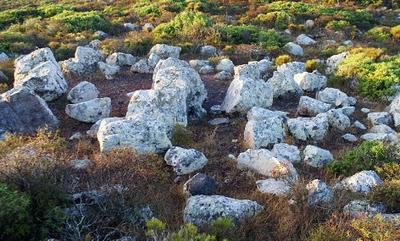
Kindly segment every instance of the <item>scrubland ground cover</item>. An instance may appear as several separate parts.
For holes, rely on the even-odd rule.
[[[341,211],[350,200],[357,198],[384,204],[391,213],[400,213],[400,160],[399,147],[382,141],[368,141],[349,144],[336,140],[335,134],[323,145],[332,147],[336,159],[323,169],[310,168],[302,164],[295,164],[302,176],[288,198],[260,193],[254,185],[261,175],[237,169],[235,161],[228,158],[228,154],[238,155],[243,150],[243,132],[245,121],[240,119],[226,127],[212,127],[201,121],[192,123],[187,127],[175,126],[171,139],[174,145],[196,149],[204,153],[210,161],[202,171],[213,177],[218,184],[217,193],[225,196],[255,200],[264,207],[260,214],[237,223],[227,219],[219,219],[200,229],[191,224],[184,224],[182,218],[185,199],[183,184],[190,176],[177,177],[160,155],[140,155],[128,149],[118,149],[108,153],[100,153],[97,142],[89,138],[69,141],[72,127],[65,127],[58,132],[42,130],[31,136],[8,136],[0,144],[0,240],[45,240],[52,238],[63,240],[116,240],[125,236],[135,236],[139,240],[175,241],[214,240],[306,240],[313,241],[342,240],[400,241],[400,227],[379,216],[354,219]],[[396,1],[366,0],[342,1],[283,1],[153,0],[88,1],[68,0],[3,0],[0,6],[0,51],[14,58],[42,47],[50,47],[59,61],[73,57],[76,48],[97,39],[101,40],[99,48],[107,55],[116,52],[130,53],[136,56],[146,55],[154,44],[167,43],[182,47],[184,59],[189,59],[197,54],[201,46],[209,44],[222,50],[223,54],[208,59],[214,64],[224,57],[230,57],[237,65],[269,55],[274,61],[274,68],[292,61],[304,61],[308,72],[318,70],[329,77],[329,86],[339,87],[360,98],[362,102],[373,109],[386,101],[400,83],[400,3]],[[318,178],[331,185],[341,178],[350,176],[362,170],[375,170],[385,183],[375,187],[366,197],[335,190],[333,203],[312,207],[308,204],[305,186],[309,181]],[[306,47],[304,56],[289,56],[283,47],[301,32],[317,36],[320,42],[336,40],[332,43]],[[0,94],[12,88],[14,68],[12,60],[0,61],[0,70],[5,77],[0,76]],[[347,51],[348,56],[333,73],[325,73],[325,67],[319,60]],[[129,31],[123,23],[152,24],[156,27],[151,31]],[[92,160],[87,169],[75,169],[71,163],[73,159]],[[56,113],[65,107],[65,99],[50,104]],[[95,76],[91,76],[91,82],[110,87]],[[92,203],[87,211],[82,209],[83,200]],[[105,31],[109,36],[104,39],[94,33]],[[126,111],[124,106],[118,109],[117,117]],[[312,28],[305,23],[308,19],[314,20]],[[341,44],[346,40],[352,40],[352,44]]]

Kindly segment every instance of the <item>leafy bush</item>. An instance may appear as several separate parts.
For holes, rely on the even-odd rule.
[[[390,28],[388,27],[375,27],[367,31],[365,36],[370,39],[375,40],[373,41],[384,42],[390,40],[391,38]]]
[[[393,27],[392,27],[390,31],[390,32],[392,35],[394,39],[399,40],[400,40],[400,25],[398,25]]]
[[[280,48],[286,44],[288,41],[289,43],[289,38],[278,33],[275,30],[271,29],[270,30],[264,31],[260,31],[259,34],[259,41],[262,47],[269,51],[275,50]]]
[[[290,14],[284,11],[276,11],[272,12],[269,12],[265,14],[260,14],[256,17],[255,22],[258,23],[262,24],[266,24],[269,26],[279,29],[284,29],[288,28],[289,24],[294,22],[294,17]]]
[[[35,8],[31,7],[22,7],[24,8],[17,9],[13,9],[0,12],[0,28],[4,28],[9,25],[15,23],[19,23],[26,19],[27,17],[32,16],[37,16],[39,13]]]
[[[275,60],[275,64],[278,66],[285,64],[292,61],[292,58],[288,55],[282,55],[278,56]]]
[[[195,31],[199,31],[204,28],[211,26],[211,22],[209,18],[205,14],[198,12],[184,11],[176,15],[174,19],[167,23],[160,24],[155,28],[153,32],[156,40],[160,40],[165,41],[165,39],[171,39],[176,38],[180,36],[188,36]]]
[[[369,194],[369,199],[373,202],[380,202],[385,204],[385,205],[388,209],[388,211],[395,213],[400,212],[400,179],[396,180],[394,180],[386,181],[383,185],[379,185],[373,188],[373,189]]]
[[[29,235],[31,231],[31,226],[33,221],[30,213],[29,212],[30,201],[29,197],[22,193],[15,191],[10,190],[4,183],[0,183],[0,203],[1,207],[0,216],[0,240],[6,240],[13,241],[26,240]]]
[[[218,29],[220,30],[224,42],[227,42],[231,44],[248,44],[256,42],[258,38],[258,29],[256,26],[250,25],[224,25]]]
[[[328,170],[332,173],[341,175],[350,176],[360,171],[365,170],[375,170],[375,168],[381,166],[385,163],[396,162],[397,160],[396,154],[395,147],[391,146],[379,141],[367,141],[354,148],[341,154],[340,158],[328,164]]]
[[[325,28],[329,30],[333,30],[337,31],[342,30],[347,27],[351,26],[351,25],[348,21],[342,20],[333,20],[329,22],[328,22]]]
[[[313,70],[319,70],[317,71],[322,72],[324,68],[323,64],[321,63],[316,59],[310,59],[312,60],[307,60],[305,64],[306,71],[311,72],[315,71]]]
[[[111,25],[110,22],[105,19],[100,13],[96,11],[82,12],[67,11],[63,11],[63,12],[52,17],[51,19],[62,22],[68,27],[70,31],[75,32],[79,32],[85,30],[99,30],[108,31]]]
[[[338,76],[347,79],[357,79],[359,82],[359,92],[363,95],[371,98],[375,98],[393,94],[393,90],[392,88],[395,84],[400,83],[400,69],[399,65],[400,61],[400,55],[379,59],[383,52],[383,50],[374,48],[358,48],[352,50],[347,58],[339,64],[336,74]]]

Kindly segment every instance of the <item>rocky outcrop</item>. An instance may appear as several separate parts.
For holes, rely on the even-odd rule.
[[[311,145],[307,145],[304,151],[304,162],[308,165],[316,168],[320,168],[325,166],[326,165],[334,159],[332,154],[331,154],[329,150],[327,150]]]
[[[106,60],[106,63],[110,65],[126,66],[131,66],[137,62],[137,59],[133,55],[119,52],[117,52],[108,56]]]
[[[301,96],[303,92],[299,85],[295,82],[294,77],[297,74],[305,72],[305,67],[304,63],[298,62],[292,62],[278,66],[277,71],[274,72],[272,77],[266,82],[271,84],[273,89],[274,98],[281,97],[288,97],[292,98],[294,96]]]
[[[293,163],[299,163],[301,160],[300,151],[297,146],[284,143],[279,143],[274,145],[272,150],[271,151],[274,156],[280,160],[287,160]]]
[[[340,89],[330,88],[326,88],[323,90],[318,92],[316,98],[321,101],[335,106],[340,107],[351,106],[356,104],[356,99],[352,97],[350,97],[345,93],[339,90]]]
[[[181,48],[164,44],[155,44],[150,50],[149,54],[154,54],[158,55],[161,59],[174,58],[179,58],[181,50]]]
[[[103,60],[103,57],[101,53],[97,50],[89,47],[84,47],[80,46],[76,49],[74,58],[69,59],[61,62],[61,67],[64,73],[68,73],[72,74],[81,75],[90,74],[95,72],[97,67],[97,63]]]
[[[103,98],[98,98],[89,100],[84,102],[80,102],[75,104],[68,104],[65,110],[66,114],[72,118],[82,122],[89,123],[94,123],[101,119],[109,117],[111,113],[111,99],[107,97]]]
[[[111,65],[100,61],[99,63],[98,61],[98,67],[99,69],[103,74],[107,80],[111,80],[114,79],[114,76],[119,73],[120,69],[121,68],[117,65]]]
[[[352,176],[348,177],[344,179],[335,186],[335,188],[340,189],[347,190],[352,192],[364,194],[368,194],[371,190],[375,186],[383,184],[383,182],[380,177],[379,177],[375,171],[367,170],[369,171],[362,171],[357,173]]]
[[[307,96],[302,96],[300,99],[299,104],[297,109],[297,113],[302,116],[315,116],[321,113],[327,112],[330,108],[331,110],[331,105]]]
[[[235,77],[228,88],[227,93],[223,102],[221,106],[222,110],[228,113],[237,112],[245,113],[253,107],[261,107],[265,108],[271,106],[273,101],[273,90],[270,84],[266,83],[264,80],[260,79],[260,73],[259,68],[257,64],[248,64],[246,65],[238,66],[235,70]]]
[[[99,92],[94,84],[91,83],[86,81],[84,81],[79,83],[79,84],[72,88],[68,94],[67,99],[72,103],[78,103],[83,102],[97,98],[99,96]]]
[[[326,77],[322,75],[317,72],[310,73],[308,72],[305,72],[294,75],[294,79],[297,84],[299,85],[302,90],[309,92],[319,91],[320,90],[326,88],[327,84],[327,77]]]
[[[191,196],[187,201],[184,211],[184,222],[191,223],[199,227],[206,225],[215,220],[219,218],[227,218],[237,223],[246,218],[252,217],[258,214],[263,208],[263,207],[254,201],[248,200],[240,200],[218,195],[207,196],[201,195]]]
[[[0,132],[23,133],[34,133],[37,129],[46,127],[50,129],[56,129],[59,123],[57,119],[53,114],[43,99],[33,93],[30,89],[24,87],[12,89],[0,95]]]
[[[46,101],[52,101],[64,94],[67,90],[68,86],[59,65],[55,59],[53,54],[49,48],[41,48],[27,55],[19,57],[15,60],[14,87],[19,87],[23,86],[32,90]]]
[[[329,127],[329,124],[327,114],[323,113],[316,116],[317,117],[310,118],[304,117],[300,117],[292,119],[288,119],[288,127],[289,131],[296,139],[304,141],[311,140],[318,141],[324,139]]]

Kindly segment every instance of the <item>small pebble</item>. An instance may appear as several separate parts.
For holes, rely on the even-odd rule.
[[[349,133],[345,134],[342,136],[343,139],[349,142],[355,142],[359,139],[354,135]]]

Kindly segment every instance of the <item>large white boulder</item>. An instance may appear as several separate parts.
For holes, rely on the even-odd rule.
[[[303,152],[304,154],[304,162],[308,165],[316,168],[320,168],[323,167],[329,163],[334,160],[333,156],[329,150],[327,150],[311,145],[307,145]]]
[[[351,121],[349,117],[343,112],[343,109],[332,109],[327,112],[328,119],[329,123],[332,127],[337,129],[343,131],[345,130],[351,126]]]
[[[304,141],[311,140],[318,141],[324,139],[329,127],[329,124],[327,114],[323,113],[316,116],[317,117],[310,118],[304,117],[300,117],[292,119],[288,119],[288,127],[289,131],[296,139]]]
[[[79,83],[79,84],[72,88],[68,94],[67,99],[72,103],[78,103],[83,102],[97,98],[99,96],[99,92],[95,85],[91,83],[86,81],[83,81]]]
[[[55,59],[53,54],[49,48],[41,48],[27,55],[19,57],[15,60],[14,87],[19,87],[24,86],[32,90],[46,101],[52,101],[63,95],[67,91],[68,85],[64,77],[59,65]]]
[[[131,97],[126,115],[127,119],[133,116],[142,115],[146,115],[150,116],[155,119],[163,122],[167,126],[169,130],[172,130],[176,124],[186,126],[188,122],[187,118],[186,95],[182,92],[178,90],[172,89],[166,89],[162,91],[150,89],[151,90],[138,90],[134,92]]]
[[[185,94],[186,98],[187,106],[187,111],[191,114],[196,117],[202,117],[206,112],[202,106],[207,96],[207,92],[205,88],[204,84],[199,75],[187,62],[181,63],[185,61],[170,58],[166,60],[161,60],[157,65],[154,71],[153,80],[153,89],[162,91],[166,89],[173,89],[176,91],[181,91]]]
[[[392,114],[395,127],[396,127],[400,126],[400,95],[399,95],[394,98],[394,99],[391,103],[389,107],[389,112]]]
[[[256,120],[250,119],[247,123],[245,127],[244,136],[244,141],[246,148],[257,149],[264,147],[265,148],[277,143],[283,142],[285,137],[285,127],[282,118],[277,115],[272,117]]]
[[[254,62],[250,63],[236,66],[234,67],[234,71],[235,77],[241,77],[253,79],[259,79],[261,78],[261,74],[259,66],[257,62]]]
[[[169,149],[166,153],[164,157],[165,162],[169,165],[173,167],[174,171],[179,175],[183,175],[191,173],[201,169],[206,165],[208,161],[204,154],[194,149],[187,149],[175,146]]]
[[[110,65],[127,66],[131,66],[137,62],[137,58],[130,54],[123,53],[119,52],[117,52],[108,56],[106,60],[106,63]]]
[[[103,119],[100,123],[99,129],[97,133],[97,138],[99,142],[101,152],[108,151],[117,148],[129,148],[140,154],[155,153],[159,153],[165,151],[171,147],[171,142],[168,138],[167,129],[164,123],[158,121],[145,115],[141,115],[134,118],[125,119],[115,118],[109,118]]]
[[[286,160],[280,160],[273,156],[273,155],[270,151],[265,149],[261,149],[253,150],[250,149],[245,152],[240,153],[237,159],[237,164],[239,168],[243,169],[249,169],[259,174],[263,175],[267,177],[272,177],[278,179],[283,179],[292,181],[297,180],[298,176],[296,169],[293,167],[292,163]]]
[[[305,72],[294,75],[294,79],[297,84],[299,85],[302,90],[309,92],[319,91],[320,90],[326,88],[327,84],[327,77],[322,75],[317,72],[310,73],[308,72]]]
[[[232,220],[237,223],[244,219],[252,217],[258,214],[258,213],[264,208],[255,201],[247,200],[240,200],[218,195],[204,196],[206,195],[196,195],[189,198],[186,203],[186,206],[183,212],[184,218],[184,222],[191,223],[195,225],[200,227],[209,224],[213,221],[219,218],[227,218]]]
[[[305,67],[304,63],[298,62],[292,62],[278,66],[277,71],[274,72],[273,75],[267,82],[272,85],[273,90],[274,98],[289,96],[287,97],[297,96],[301,96],[303,92],[299,85],[295,82],[294,77],[297,73],[302,73],[305,71]]]
[[[225,58],[220,60],[216,67],[216,70],[219,72],[225,71],[229,73],[233,73],[234,71],[234,67],[235,67],[233,63],[230,59]]]
[[[103,60],[103,57],[101,53],[97,50],[89,47],[84,47],[80,46],[76,49],[74,58],[69,59],[61,62],[61,66],[62,70],[66,73],[70,73],[78,75],[90,74],[95,72],[97,67],[97,63]]]
[[[331,104],[337,107],[342,106],[351,106],[355,105],[356,101],[354,97],[350,97],[345,93],[343,92],[338,89],[332,88],[326,88],[323,90],[318,92],[316,96],[317,99],[326,103]]]
[[[231,83],[228,89],[224,100],[221,106],[222,110],[228,113],[237,112],[245,113],[253,107],[261,107],[265,108],[271,106],[273,102],[273,91],[272,86],[261,79],[253,79],[245,77],[236,77]]]
[[[109,117],[111,113],[111,99],[107,97],[103,98],[98,98],[89,100],[84,102],[80,102],[75,104],[68,104],[65,110],[66,114],[72,118],[82,122],[89,123],[94,123],[101,119]]]
[[[340,189],[347,190],[352,192],[364,194],[368,194],[372,189],[375,186],[383,184],[383,182],[380,177],[379,177],[375,171],[367,170],[356,173],[352,176],[348,177],[344,179],[335,186],[335,188]]]
[[[181,48],[180,47],[172,46],[164,44],[155,44],[150,50],[149,54],[153,54],[153,53],[157,55],[162,59],[166,59],[171,57],[174,58],[179,58],[181,50]]]
[[[297,113],[302,116],[315,116],[318,114],[326,112],[330,109],[331,109],[331,105],[307,96],[302,96],[300,99],[299,104],[297,109]]]

